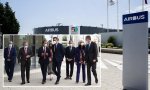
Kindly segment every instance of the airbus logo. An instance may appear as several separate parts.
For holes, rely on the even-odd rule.
[[[59,32],[59,29],[57,28],[49,28],[45,29],[45,32]]]
[[[148,22],[148,11],[145,11],[136,13],[129,14],[123,15],[122,21],[123,19],[123,24],[128,24],[141,23]]]
[[[125,23],[127,21],[133,21],[140,20],[144,20],[145,19],[145,15],[141,15],[139,16],[133,16],[124,18]]]

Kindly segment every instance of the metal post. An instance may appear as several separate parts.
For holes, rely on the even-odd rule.
[[[117,1],[117,32],[119,32],[119,7],[118,0]]]
[[[142,0],[142,11],[144,11],[144,0]]]
[[[108,0],[107,1],[107,33],[109,30],[109,13],[108,8],[109,10],[108,5]]]
[[[128,1],[129,3],[129,15],[130,13],[130,0]]]

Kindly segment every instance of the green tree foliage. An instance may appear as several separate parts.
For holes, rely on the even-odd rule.
[[[13,11],[9,5],[9,4],[7,1],[4,6],[1,2],[0,5],[0,17],[1,31],[3,34],[18,34],[20,27],[19,23],[16,18],[15,16],[15,12],[13,12]]]
[[[114,36],[110,36],[107,41],[107,43],[112,43],[115,47],[116,45],[116,38]]]

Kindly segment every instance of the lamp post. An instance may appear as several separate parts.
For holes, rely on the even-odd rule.
[[[101,24],[101,28],[103,29],[103,24]]]

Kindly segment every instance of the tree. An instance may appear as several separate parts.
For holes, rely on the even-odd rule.
[[[15,16],[15,12],[12,11],[11,6],[10,8],[8,1],[7,3],[6,1],[5,6],[1,3],[0,4],[0,24],[2,24],[1,30],[2,28],[1,32],[4,34],[18,34],[20,27],[19,23],[16,18]]]
[[[114,36],[110,36],[107,41],[107,43],[112,43],[115,47],[116,45],[116,38]]]
[[[0,3],[0,24],[4,24],[2,23],[5,21],[4,16],[4,7],[2,3]],[[1,25],[0,26],[0,31],[1,29]]]

